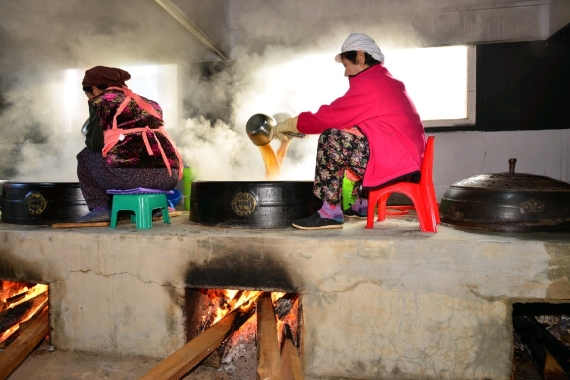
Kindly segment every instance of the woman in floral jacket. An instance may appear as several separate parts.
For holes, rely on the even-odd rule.
[[[86,128],[86,147],[77,156],[78,163],[77,172],[82,193],[91,212],[78,221],[83,222],[108,221],[110,217],[109,204],[111,199],[106,190],[124,190],[142,187],[151,189],[170,190],[176,186],[182,175],[182,161],[174,143],[165,131],[161,107],[155,102],[133,93],[124,82],[131,78],[129,72],[116,68],[97,66],[86,71],[82,84],[88,100],[89,110],[89,119]]]

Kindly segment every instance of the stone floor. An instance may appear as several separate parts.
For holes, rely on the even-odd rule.
[[[60,351],[56,350],[50,351],[49,346],[44,341],[7,380],[89,380],[93,379],[124,380],[138,379],[157,364],[159,360],[151,358],[128,356],[119,357],[111,355],[97,355],[89,353]],[[219,369],[203,366],[198,366],[187,374],[183,380],[255,380],[255,358],[249,358],[249,363],[242,361],[236,365],[226,366]],[[512,380],[541,380],[540,376],[528,357],[524,355],[515,355],[515,358]]]
[[[159,363],[158,359],[136,356],[97,355],[92,353],[65,351],[58,350],[51,347],[44,341],[11,375],[7,380],[94,380],[98,379],[119,380],[131,380],[139,378]],[[252,355],[236,359],[233,363],[223,365],[219,368],[215,368],[204,365],[199,365],[184,376],[182,380],[256,380],[255,350]]]

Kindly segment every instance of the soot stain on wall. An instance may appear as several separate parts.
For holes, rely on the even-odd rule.
[[[45,279],[43,278],[41,269],[36,267],[33,263],[22,259],[8,250],[2,249],[4,250],[0,250],[0,280],[23,281],[41,283],[45,282]]]
[[[241,247],[236,248],[229,245],[224,245],[211,249],[215,252],[225,251],[222,255],[200,263],[189,262],[185,278],[186,286],[196,288],[225,288],[230,289],[234,288],[253,289],[272,291],[280,291],[292,293],[299,291],[299,284],[294,283],[283,262],[280,262],[270,255],[253,251],[253,250]]]
[[[546,252],[549,254],[550,258],[546,275],[549,281],[549,284],[546,290],[546,299],[563,299],[568,297],[570,280],[570,275],[567,268],[570,268],[570,249],[562,244],[550,243],[545,245]]]

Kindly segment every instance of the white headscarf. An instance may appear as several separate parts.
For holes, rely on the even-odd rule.
[[[343,44],[341,48],[341,53],[335,56],[335,61],[341,63],[341,54],[348,51],[358,51],[360,50],[369,54],[375,59],[381,63],[385,62],[384,61],[384,56],[380,49],[374,40],[369,36],[365,34],[361,33],[351,33],[348,37]]]

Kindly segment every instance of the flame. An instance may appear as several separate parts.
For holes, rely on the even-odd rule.
[[[212,326],[234,310],[240,307],[240,313],[243,312],[242,316],[248,316],[247,322],[242,320],[243,324],[227,338],[220,348],[220,355],[223,363],[231,363],[240,353],[238,346],[255,341],[257,332],[257,314],[246,311],[254,307],[256,298],[265,293],[261,291],[246,291],[211,289],[204,289],[210,300],[208,310],[202,317],[202,323],[200,327],[202,331]],[[299,298],[295,295],[282,292],[271,292],[270,294],[275,312],[276,324],[276,334],[280,345],[284,338],[290,337],[295,345],[299,345]],[[283,297],[287,298],[280,301]]]
[[[237,294],[239,290],[233,290],[228,289],[224,290],[226,294],[226,297],[231,300],[234,299],[235,295]]]
[[[48,290],[48,286],[43,284],[38,284],[28,289],[28,287],[24,285],[23,291],[20,292],[11,296],[12,297],[15,295],[20,294],[26,292],[26,294],[23,298],[11,303],[10,302],[6,308],[7,309],[14,307],[30,299],[35,297],[40,294]],[[6,298],[2,300],[4,302],[11,297],[6,297]]]
[[[0,343],[2,343],[7,339],[15,332],[19,329],[19,325],[16,325],[1,333],[0,334]]]
[[[15,282],[5,281],[1,283],[4,290],[0,293],[0,301],[5,304],[5,310],[12,308],[43,293],[47,291],[48,286],[43,284],[38,284],[31,287]],[[46,306],[48,301],[46,297],[44,302],[28,311],[21,319],[18,323],[7,330],[0,333],[0,343],[5,341],[19,329],[19,325],[29,320],[35,315],[37,311]],[[7,300],[19,295],[23,295],[22,297],[12,302],[8,302]]]
[[[29,320],[35,315],[38,310],[44,307],[47,303],[47,298],[44,303],[43,301],[38,307],[31,309],[30,310],[18,323],[7,330],[1,333],[0,334],[0,343],[4,342],[7,339],[13,334],[17,331],[19,330],[20,324],[21,324]]]
[[[263,293],[259,291],[244,291],[239,293],[239,297],[235,298],[238,294],[239,290],[235,290],[225,289],[223,292],[223,297],[230,302],[225,302],[222,307],[218,307],[214,312],[215,313],[215,317],[212,322],[212,325],[216,323],[220,320],[224,318],[227,314],[254,298]],[[205,321],[207,317],[203,315],[202,320]]]
[[[227,314],[251,300],[264,293],[260,291],[242,291],[240,294],[239,290],[225,289],[221,291],[224,299],[229,301],[222,302],[222,306],[218,306],[213,312],[215,316],[211,324],[212,325],[224,318]],[[272,292],[271,295],[273,304],[287,293],[281,292]],[[201,319],[204,322],[210,317],[207,315],[203,315]]]
[[[272,292],[271,294],[271,298],[274,305],[276,301],[283,297],[286,293],[284,292]]]

